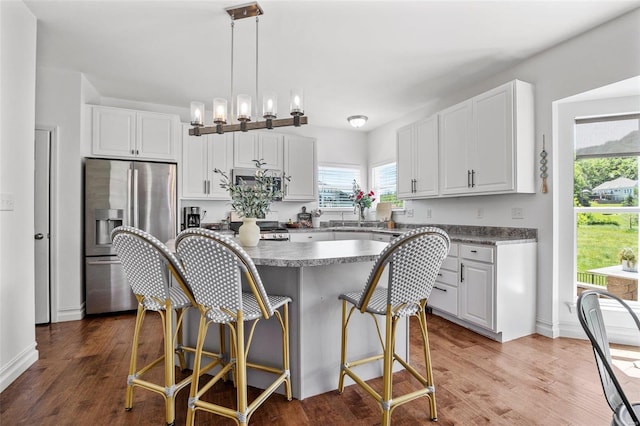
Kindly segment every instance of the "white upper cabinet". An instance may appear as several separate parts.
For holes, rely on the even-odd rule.
[[[437,115],[402,128],[398,131],[397,138],[397,185],[399,198],[424,198],[438,195],[438,122]]]
[[[440,112],[439,142],[440,146],[440,194],[445,195],[465,195],[511,193],[533,193],[535,190],[534,116],[533,88],[530,84],[515,80]]]
[[[92,154],[99,156],[177,161],[176,148],[176,134],[178,130],[179,121],[176,115],[139,111],[110,107],[92,106]]]
[[[278,170],[282,170],[283,164],[283,135],[281,134],[266,132],[238,132],[234,133],[234,150],[233,161],[234,167],[241,168],[255,168],[254,160],[258,160],[262,159],[265,163],[264,168]]]
[[[288,135],[284,137],[284,164],[283,173],[291,178],[289,182],[283,182],[285,193],[283,199],[285,201],[313,201],[317,200],[316,170],[317,170],[316,150],[316,140],[312,138],[297,136],[290,136]]]
[[[472,160],[471,155],[471,135],[472,105],[469,100],[441,111],[439,117],[440,193],[445,194],[459,194],[468,192],[471,186],[472,171],[470,165]]]
[[[221,175],[213,172],[216,167],[229,175],[232,162],[233,136],[226,134],[220,135],[214,134],[199,136],[190,136],[188,132],[191,126],[184,123],[182,135],[182,162],[181,166],[182,178],[182,198],[194,199],[229,199],[228,192],[220,187]]]

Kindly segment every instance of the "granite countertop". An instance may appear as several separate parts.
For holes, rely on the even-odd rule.
[[[256,265],[267,266],[293,267],[317,266],[344,263],[351,263],[371,261],[375,261],[380,252],[386,247],[387,243],[369,240],[322,241],[294,243],[283,241],[275,241],[261,240],[257,247],[243,247],[252,259]]]
[[[486,245],[496,245],[530,243],[537,241],[537,230],[533,230],[526,228],[507,228],[450,226],[436,225],[420,225],[423,226],[434,226],[439,227],[447,231],[452,242]],[[355,226],[324,226],[319,228],[296,228],[288,229],[289,233],[326,232],[340,231],[338,232],[368,232],[373,233],[398,235],[418,226],[392,228],[394,229],[372,227],[370,226],[359,227]]]

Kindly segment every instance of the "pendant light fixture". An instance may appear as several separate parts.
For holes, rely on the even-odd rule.
[[[349,116],[347,119],[351,126],[355,128],[359,128],[365,125],[368,120],[368,117],[363,115],[352,115],[354,116]]]
[[[201,102],[191,102],[191,124],[193,128],[189,130],[189,134],[196,136],[214,133],[222,134],[226,132],[245,131],[260,129],[271,129],[276,127],[299,126],[307,123],[307,118],[304,114],[304,98],[302,89],[292,89],[290,95],[290,118],[277,119],[277,96],[275,92],[267,92],[263,93],[262,112],[263,121],[259,121],[257,115],[252,115],[252,100],[251,95],[238,93],[234,109],[233,63],[234,45],[234,30],[235,20],[252,17],[256,17],[256,81],[255,96],[258,97],[258,36],[259,16],[263,14],[263,10],[257,3],[253,2],[245,5],[225,9],[231,19],[231,81],[230,86],[231,106],[228,110],[227,100],[223,98],[214,98],[212,114],[214,126],[204,126],[205,105]],[[231,123],[229,111],[235,114],[236,123]]]

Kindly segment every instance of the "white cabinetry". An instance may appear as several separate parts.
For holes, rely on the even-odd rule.
[[[428,306],[434,309],[458,316],[458,244],[452,242],[448,256],[444,260],[428,301]]]
[[[493,248],[464,245],[460,246],[460,283],[459,316],[468,321],[494,331],[494,279]]]
[[[264,163],[263,168],[278,170],[282,170],[283,164],[283,134],[264,132],[236,132],[234,135],[234,146],[233,163],[234,167],[243,168],[255,168],[254,160],[263,160]]]
[[[215,168],[222,170],[229,176],[232,159],[232,135],[224,134],[214,134],[199,136],[190,136],[188,132],[191,126],[184,124],[182,134],[182,147],[183,151],[182,162],[182,198],[199,199],[229,199],[228,192],[220,187],[221,176],[213,172]]]
[[[397,133],[397,185],[399,198],[420,198],[438,195],[438,117],[434,116],[402,128]]]
[[[371,240],[371,232],[360,232],[338,231],[334,231],[334,240]]]
[[[318,241],[322,241],[333,240],[333,232],[328,231],[326,232],[293,232],[289,233],[290,242],[301,242]]]
[[[288,135],[284,137],[284,154],[283,173],[290,177],[290,181],[284,182],[285,188],[284,201],[317,201],[316,169],[317,171],[316,151],[316,139],[304,137]]]
[[[533,242],[491,245],[451,244],[450,253],[444,261],[428,302],[429,307],[433,308],[435,313],[457,323],[496,340],[503,342],[535,333],[536,297],[536,256],[537,244]]]
[[[463,195],[513,193],[535,193],[534,156],[533,97],[533,88],[530,84],[515,80],[499,87],[439,112],[440,191],[441,195]]]
[[[108,107],[92,106],[92,154],[96,156],[106,156],[176,161],[176,142],[179,123],[177,116],[173,115]]]

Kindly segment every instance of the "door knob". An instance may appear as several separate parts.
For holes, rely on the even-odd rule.
[[[36,240],[40,240],[44,238],[44,235],[42,233],[38,233],[34,235],[34,237]]]

